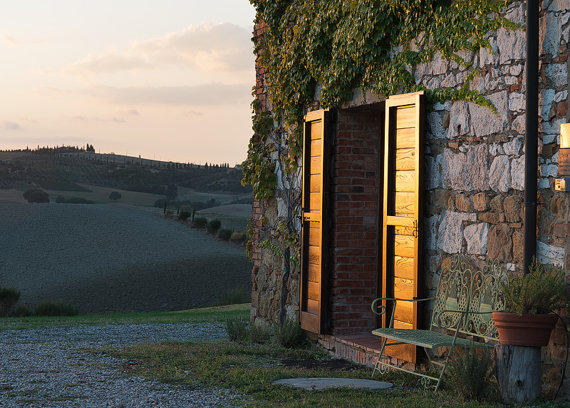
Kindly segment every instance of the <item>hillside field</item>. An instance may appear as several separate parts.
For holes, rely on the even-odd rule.
[[[20,303],[32,306],[43,300],[63,299],[72,303],[83,313],[180,310],[217,304],[223,295],[235,288],[250,290],[251,284],[250,278],[251,264],[245,255],[243,247],[220,241],[209,235],[162,217],[159,209],[137,207],[122,205],[34,204],[0,203],[0,286],[18,287],[22,292]]]

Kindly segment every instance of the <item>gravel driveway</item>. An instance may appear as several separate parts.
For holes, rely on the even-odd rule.
[[[123,408],[156,407],[236,407],[235,396],[229,391],[221,389],[210,389],[188,390],[150,380],[128,376],[118,369],[123,360],[100,354],[81,351],[86,348],[100,348],[104,346],[123,346],[137,343],[176,340],[186,341],[225,338],[226,334],[223,325],[211,323],[201,324],[138,324],[128,325],[82,326],[67,328],[44,328],[0,331],[0,407],[6,408],[19,407],[103,407]]]

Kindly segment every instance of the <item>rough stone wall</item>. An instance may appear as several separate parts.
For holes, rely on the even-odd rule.
[[[254,200],[252,214],[253,232],[252,241],[257,244],[250,248],[251,254],[254,265],[252,271],[252,296],[251,321],[256,324],[269,326],[278,320],[283,282],[284,261],[282,256],[271,247],[263,244],[265,240],[271,238],[271,232],[269,227],[274,227],[286,216],[287,210],[285,195],[285,187],[298,191],[292,195],[299,195],[299,183],[287,183],[285,174],[278,171],[278,189],[275,198],[264,200]],[[287,280],[287,305],[286,312],[288,317],[293,319],[297,318],[299,289],[298,282],[298,271],[296,265],[292,262],[292,269]],[[255,97],[260,103],[260,109],[264,112],[271,111],[272,107],[267,94],[267,75],[256,59],[256,78]],[[268,30],[265,23],[259,21],[254,27],[254,36],[261,39]],[[277,161],[276,152],[272,160]],[[276,141],[282,145],[282,140]]]
[[[523,262],[524,204],[525,80],[526,42],[524,29],[513,31],[500,29],[488,36],[493,50],[482,49],[477,53],[465,52],[461,55],[481,71],[471,82],[470,87],[480,92],[493,102],[497,110],[496,115],[487,108],[463,101],[439,103],[428,108],[426,128],[425,171],[426,204],[422,229],[424,234],[424,294],[433,291],[438,281],[440,268],[455,253],[465,253],[475,265],[482,267],[487,258],[499,258],[510,270],[521,271]],[[554,191],[554,180],[558,175],[559,135],[561,123],[569,122],[568,101],[568,59],[570,51],[570,2],[566,0],[543,0],[540,12],[539,164],[538,231],[537,254],[541,262],[560,266],[566,271],[567,281],[570,286],[570,193]],[[415,71],[416,81],[430,89],[462,87],[471,70],[437,56],[434,61],[417,67]],[[560,323],[552,336],[549,346],[543,349],[545,368],[545,392],[553,394],[560,378],[560,369],[566,353],[566,331]],[[331,311],[336,319],[361,320],[362,327],[368,324],[363,309],[360,318],[348,314],[357,312],[346,307],[349,297],[348,288],[342,288],[332,295]],[[512,4],[506,12],[507,18],[524,26],[526,13],[525,3],[521,1]],[[260,255],[254,270],[254,296],[264,290],[272,294],[271,289],[261,289],[261,282],[272,274],[260,271],[261,259],[266,263],[265,255]],[[353,99],[343,105],[342,109],[375,103],[379,100],[372,94],[362,95],[361,90],[355,90]],[[299,293],[291,291],[291,306],[297,308]],[[274,203],[259,204],[262,212],[268,212]],[[570,383],[567,379],[562,392],[570,396]],[[251,316],[270,316],[260,309]],[[339,147],[335,147],[336,156],[343,156]],[[350,275],[337,275],[336,279],[342,280]],[[362,275],[362,282],[369,282],[369,277]],[[341,244],[337,232],[335,244]],[[267,257],[267,270],[272,264]],[[355,279],[361,271],[353,271]],[[570,367],[565,376],[570,379]]]

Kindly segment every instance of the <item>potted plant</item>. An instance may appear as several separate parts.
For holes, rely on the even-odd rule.
[[[534,259],[529,268],[529,273],[524,275],[513,274],[508,280],[502,284],[502,292],[505,304],[505,311],[493,311],[493,318],[498,331],[500,344],[510,345],[540,347],[548,344],[551,332],[556,324],[558,317],[553,311],[568,306],[565,294],[566,290],[565,275],[563,269],[552,266],[547,268]]]

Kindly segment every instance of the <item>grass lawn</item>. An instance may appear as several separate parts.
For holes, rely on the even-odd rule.
[[[447,407],[504,407],[495,393],[481,401],[461,401],[450,387],[436,393],[421,386],[416,378],[403,373],[391,372],[381,376],[375,376],[376,380],[393,382],[394,389],[378,391],[346,389],[329,389],[321,391],[310,391],[272,385],[275,380],[299,377],[341,377],[370,379],[372,369],[344,364],[340,367],[329,366],[330,358],[325,352],[315,346],[305,349],[287,349],[271,344],[249,344],[225,341],[190,343],[173,342],[158,344],[142,344],[126,348],[118,352],[112,350],[111,354],[129,360],[122,368],[131,374],[191,388],[205,386],[230,388],[246,396],[243,405],[257,407],[400,407],[404,408]],[[532,405],[542,407],[564,407],[562,403],[543,402]]]
[[[26,329],[30,328],[51,326],[52,327],[67,327],[79,325],[135,324],[154,323],[170,324],[179,323],[197,323],[210,322],[225,323],[226,319],[235,318],[249,319],[250,310],[250,303],[244,304],[223,306],[168,312],[136,313],[114,314],[92,314],[64,317],[38,317],[12,318],[4,318],[0,319],[0,330]]]
[[[394,387],[389,390],[377,391],[346,389],[329,389],[322,391],[310,391],[271,385],[277,379],[304,377],[338,377],[370,379],[371,369],[332,359],[324,350],[311,343],[303,348],[293,349],[284,348],[271,341],[262,344],[216,340],[216,341],[144,343],[120,349],[108,348],[102,352],[127,360],[119,368],[131,375],[154,379],[186,388],[221,387],[244,396],[243,405],[257,407],[383,407],[421,408],[470,407],[492,408],[504,406],[495,393],[480,401],[461,401],[453,390],[448,385],[436,393],[424,389],[415,377],[401,372],[390,372],[374,379],[393,383]],[[72,317],[44,318],[37,317],[0,319],[0,330],[30,328],[44,326],[103,325],[108,324],[224,322],[228,319],[248,319],[250,304],[240,304],[174,312],[95,315],[88,315]],[[532,407],[563,407],[568,405],[547,401],[534,402]],[[103,350],[88,350],[97,353]]]

